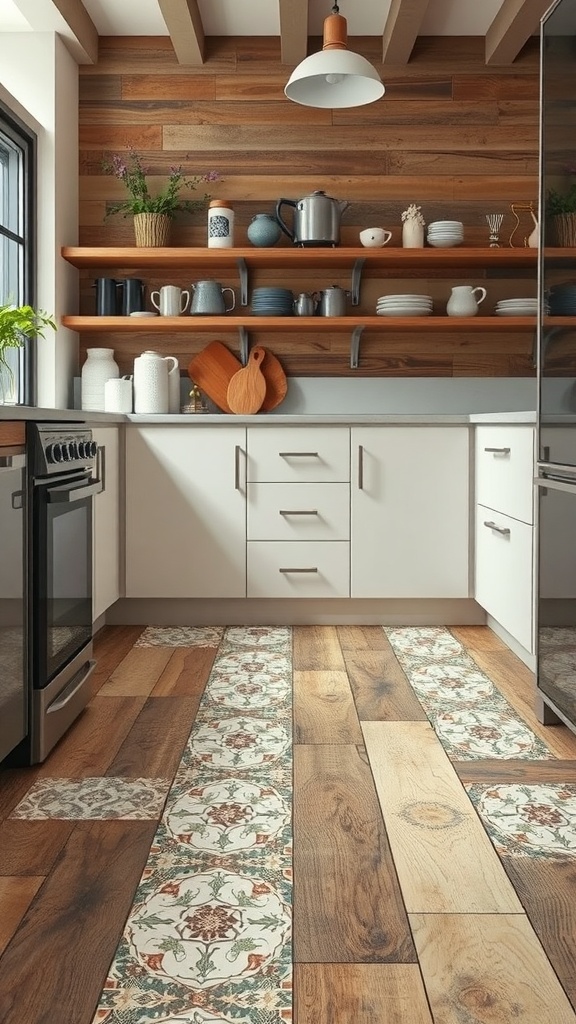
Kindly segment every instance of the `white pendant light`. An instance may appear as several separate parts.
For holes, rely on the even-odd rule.
[[[317,108],[343,108],[363,105],[376,101],[384,94],[385,88],[377,72],[364,57],[347,50],[347,20],[338,14],[339,8],[335,2],[331,14],[324,20],[323,50],[304,59],[295,69],[284,88],[285,95],[291,100],[300,104]]]

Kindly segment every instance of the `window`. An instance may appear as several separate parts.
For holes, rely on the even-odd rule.
[[[34,210],[34,192],[36,141],[35,134],[0,102],[0,304],[34,305],[34,269],[35,263]],[[30,404],[32,400],[35,362],[31,345],[20,349],[10,350],[7,357],[11,373],[0,370],[0,400],[7,403]]]

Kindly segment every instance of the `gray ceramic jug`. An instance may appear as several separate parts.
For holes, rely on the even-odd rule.
[[[219,282],[212,280],[204,280],[192,284],[193,297],[190,311],[192,315],[221,315],[235,308],[235,294],[233,288],[223,287]],[[225,292],[231,293],[231,304],[227,307],[225,303]]]

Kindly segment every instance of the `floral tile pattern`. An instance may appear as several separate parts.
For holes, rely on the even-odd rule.
[[[291,698],[291,630],[283,627],[233,627],[225,630],[191,734],[169,795],[132,908],[94,1019],[94,1024],[260,1024],[289,1024],[292,1018],[291,895],[292,883],[291,789]]]
[[[482,672],[461,643],[445,627],[383,627],[398,660],[448,756],[455,760],[471,760],[488,758],[551,759],[554,755],[547,745],[530,730],[488,677]]]
[[[474,784],[466,787],[469,796],[472,800],[497,851],[502,854],[521,856],[555,858],[563,857],[576,858],[576,784],[498,784],[489,786]]]
[[[169,786],[169,780],[165,778],[150,778],[98,777],[77,779],[60,779],[44,778],[36,781],[23,799],[14,809],[10,817],[31,820],[49,819],[70,820],[107,820],[111,819],[134,820],[154,819],[160,816]]]
[[[217,626],[209,627],[167,627],[151,626],[146,628],[135,643],[136,647],[166,646],[173,647],[183,646],[188,647],[218,647],[224,633],[224,627]]]

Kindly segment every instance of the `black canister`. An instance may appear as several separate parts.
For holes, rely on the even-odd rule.
[[[96,314],[102,316],[113,316],[118,314],[119,310],[119,300],[118,283],[116,279],[110,278],[97,278],[94,285],[96,292]]]
[[[138,279],[121,279],[118,283],[122,290],[121,310],[123,315],[129,315],[134,312],[142,311],[145,309],[144,298],[144,284],[142,280]]]

